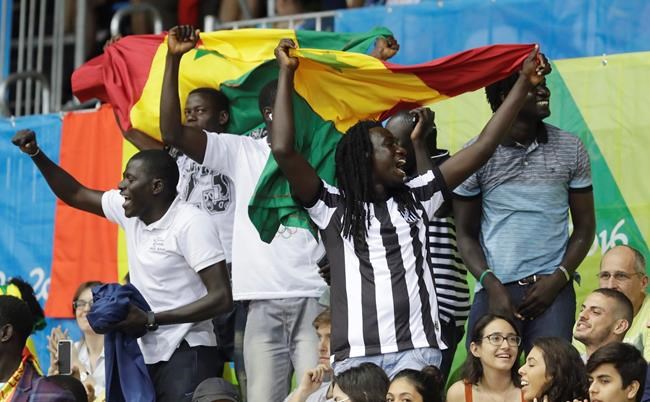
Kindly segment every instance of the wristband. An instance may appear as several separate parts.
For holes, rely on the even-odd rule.
[[[567,282],[569,282],[571,281],[571,277],[567,269],[561,265],[560,265],[556,268],[562,271],[567,280]]]
[[[32,158],[36,156],[41,152],[40,148],[37,148],[36,152],[35,152],[32,154],[27,154],[28,156]]]
[[[492,273],[492,270],[488,268],[484,271],[483,271],[479,278],[479,282],[482,287],[484,287],[483,282],[483,280],[487,274]]]

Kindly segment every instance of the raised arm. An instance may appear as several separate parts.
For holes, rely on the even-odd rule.
[[[313,202],[316,198],[321,185],[321,181],[313,167],[309,163],[295,148],[295,135],[292,96],[294,74],[298,64],[298,59],[289,55],[289,49],[295,48],[295,43],[289,39],[282,39],[275,51],[275,55],[280,67],[276,99],[273,110],[274,114],[274,119],[270,134],[271,142],[271,150],[276,161],[291,185],[293,194],[301,203],[306,204]]]
[[[520,75],[516,83],[500,107],[493,115],[484,128],[476,141],[471,145],[455,154],[439,167],[449,189],[452,190],[460,184],[490,158],[499,144],[508,134],[512,125],[522,106],[529,91],[543,80],[545,75],[550,72],[550,65],[538,51],[537,45],[524,62]]]
[[[426,107],[422,107],[413,110],[409,113],[416,119],[416,124],[410,135],[410,138],[413,145],[413,150],[415,158],[418,176],[425,173],[433,168],[433,164],[431,160],[429,148],[427,141],[427,135],[435,135],[431,133],[434,123],[434,114],[432,110]]]
[[[160,107],[160,126],[163,142],[178,149],[198,163],[203,163],[207,141],[207,136],[201,129],[187,126],[182,124],[180,99],[178,89],[178,79],[180,63],[182,56],[195,47],[199,37],[199,31],[190,26],[185,25],[173,27],[168,34],[168,52],[166,57]]]
[[[52,162],[38,146],[35,133],[31,130],[21,130],[12,137],[12,143],[17,146],[25,153],[30,156],[32,160],[43,175],[49,186],[58,198],[67,204],[75,208],[82,210],[104,217],[101,202],[103,191],[92,190],[84,186],[59,166]]]

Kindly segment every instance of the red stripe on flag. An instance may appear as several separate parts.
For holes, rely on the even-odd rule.
[[[73,72],[71,79],[73,93],[80,101],[84,102],[93,98],[119,106],[116,110],[121,125],[126,129],[131,128],[129,116],[130,109],[140,98],[148,77],[154,57],[167,33],[153,35],[146,35],[128,36],[107,47],[103,54],[89,61]]]
[[[442,94],[451,97],[487,86],[504,78],[521,68],[522,63],[534,48],[533,44],[525,45],[493,45],[472,49],[441,58],[425,63],[405,66],[384,62],[385,66],[392,71],[402,73],[411,73],[416,75],[427,85]]]
[[[85,281],[94,280],[114,283],[117,279],[117,226],[103,218],[77,210],[57,200],[54,229],[53,256],[50,289],[45,313],[51,317],[72,317],[71,301],[77,286]],[[63,119],[60,158],[60,165],[81,183],[89,188],[105,190],[116,187],[121,175],[122,145],[122,137],[115,123],[112,108],[104,105],[98,112],[67,114]]]

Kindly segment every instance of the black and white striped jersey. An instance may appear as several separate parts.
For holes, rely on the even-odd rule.
[[[438,305],[427,246],[427,222],[444,200],[448,190],[436,168],[436,176],[432,170],[405,183],[417,204],[417,214],[399,211],[397,200],[391,199],[366,205],[370,220],[366,237],[356,236],[342,237],[342,221],[345,205],[343,196],[338,189],[324,182],[318,198],[307,209],[313,221],[320,229],[331,267],[331,298],[332,320],[331,351],[334,361],[341,361],[347,358],[390,353],[425,347],[445,348],[440,339],[440,330]]]
[[[453,218],[440,218],[432,217],[428,225],[428,242],[431,267],[433,270],[440,317],[445,323],[453,323],[457,326],[463,326],[467,320],[471,304],[467,276],[467,270],[457,248],[455,224]]]

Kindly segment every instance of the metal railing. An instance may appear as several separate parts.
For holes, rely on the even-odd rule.
[[[85,29],[86,0],[21,0],[17,3],[18,21],[18,36],[10,41],[6,38],[2,38],[3,45],[10,44],[16,58],[15,67],[2,83],[4,89],[0,97],[1,108],[12,116],[17,116],[40,113],[44,110],[60,111],[63,92],[64,68],[64,46],[74,45],[74,66],[77,67],[85,61]],[[66,7],[73,1],[77,12],[74,33],[66,36],[64,31]],[[48,4],[53,4],[52,13],[48,16]],[[45,34],[48,26],[52,26],[52,32]],[[13,91],[8,90],[10,84],[16,84]],[[12,7],[13,2],[9,1],[8,6]],[[7,4],[3,0],[3,7]],[[49,74],[49,81],[45,76]],[[41,96],[46,92],[48,96]]]
[[[11,74],[4,80],[0,84],[0,99],[5,99],[8,93],[8,90],[12,84],[16,84],[27,83],[25,93],[26,97],[25,108],[25,115],[32,114],[46,114],[50,112],[50,106],[51,102],[50,93],[50,87],[47,79],[43,74],[36,72],[22,72]],[[6,102],[0,102],[0,114],[6,117],[15,116],[20,116],[20,114],[12,113]],[[36,84],[33,94],[31,90],[31,84],[33,80]],[[34,104],[32,109],[32,99],[34,99]]]
[[[321,31],[323,27],[323,21],[327,19],[334,19],[340,11],[335,10],[331,11],[315,12],[283,16],[272,16],[264,18],[246,20],[224,23],[220,23],[216,17],[211,15],[206,16],[204,20],[204,31],[208,32],[225,29],[234,29],[254,27],[266,28],[271,27],[276,24],[287,23],[289,29],[293,29],[297,26],[296,22],[305,22],[314,21],[314,30]]]
[[[153,28],[155,34],[161,33],[163,29],[162,19],[158,10],[150,4],[144,3],[135,3],[137,4],[132,4],[119,8],[115,13],[111,19],[110,26],[110,33],[111,37],[120,34],[120,29],[121,23],[124,17],[129,16],[133,14],[140,13],[150,14],[153,21]]]

